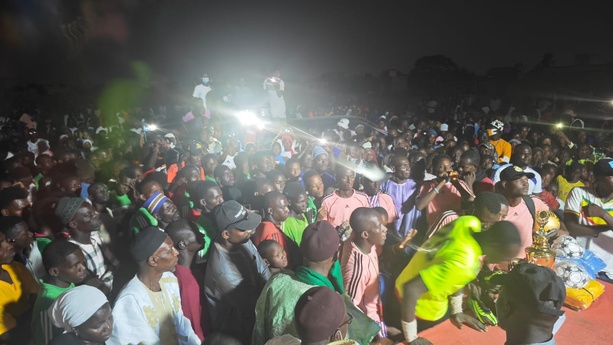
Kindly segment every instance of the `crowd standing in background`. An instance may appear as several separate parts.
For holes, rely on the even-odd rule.
[[[262,84],[269,97],[269,114],[243,127],[241,115],[211,107],[206,98],[211,90],[207,73],[194,91],[195,106],[185,114],[173,117],[166,110],[118,109],[114,115],[91,109],[53,120],[40,113],[21,112],[2,116],[0,155],[0,344],[370,344],[388,344],[405,340],[410,344],[430,344],[417,334],[449,318],[455,326],[485,330],[496,315],[507,332],[507,344],[554,344],[554,329],[564,297],[563,283],[550,269],[513,265],[531,245],[535,211],[552,211],[562,222],[552,241],[569,236],[607,263],[599,278],[613,280],[613,145],[609,122],[582,117],[581,108],[543,109],[536,114],[477,107],[444,107],[433,101],[414,111],[375,112],[367,107],[348,106],[332,123],[328,117],[310,119],[307,126],[287,124],[283,82],[277,70]],[[524,314],[496,314],[493,304],[481,316],[468,309],[463,290],[483,276],[484,272],[511,271],[496,284],[504,287],[498,303],[517,303],[525,294],[551,299],[522,304]],[[523,295],[513,283],[518,278],[532,281]],[[520,323],[524,320],[547,320],[538,330]],[[537,293],[548,283],[557,294]]]

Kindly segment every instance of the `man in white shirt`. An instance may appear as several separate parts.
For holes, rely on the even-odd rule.
[[[268,93],[268,99],[270,108],[270,112],[271,118],[276,119],[286,118],[286,107],[284,97],[284,81],[280,78],[280,74],[279,70],[273,71],[272,76],[268,78],[264,81],[263,86],[264,90]]]
[[[591,250],[607,264],[603,272],[609,279],[613,279],[613,225],[613,158],[603,158],[594,165],[593,171],[595,179],[595,190],[591,191],[584,187],[574,187],[569,194],[564,208],[564,222],[571,234],[587,249]]]
[[[178,252],[174,247],[172,240],[162,231],[156,227],[147,227],[137,234],[130,249],[131,256],[138,265],[138,272],[119,293],[113,309],[114,322],[112,336],[106,343],[111,345],[138,344],[198,345],[202,342],[195,333],[189,320],[184,316],[181,305],[181,298],[178,280],[173,273],[178,263]]]
[[[208,93],[212,90],[210,86],[210,79],[207,73],[203,73],[201,80],[201,84],[196,85],[193,93],[193,97],[201,99],[203,106],[204,110],[202,113],[208,118],[210,118],[210,113],[209,109],[207,105],[207,100],[206,98]]]

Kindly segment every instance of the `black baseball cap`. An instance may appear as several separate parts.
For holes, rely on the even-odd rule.
[[[244,206],[233,200],[229,200],[215,207],[212,211],[219,232],[223,231],[231,227],[242,231],[253,230],[260,224],[262,219],[261,216],[247,210]]]
[[[503,181],[513,181],[518,179],[524,176],[526,176],[531,179],[535,177],[534,173],[527,172],[518,166],[508,166],[501,171],[500,176],[500,180]]]
[[[594,165],[593,170],[594,176],[613,176],[613,159],[609,158],[605,158],[601,159]]]
[[[508,274],[500,274],[495,276],[490,279],[490,283],[497,285],[502,285],[508,299],[525,305],[534,307],[537,311],[556,316],[562,316],[564,313],[561,309],[566,298],[566,289],[563,281],[552,269],[545,267],[529,263],[520,263],[513,268]]]

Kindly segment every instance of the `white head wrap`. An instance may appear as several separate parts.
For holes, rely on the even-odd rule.
[[[105,304],[109,302],[106,297],[99,289],[86,285],[82,285],[69,290],[60,295],[48,310],[48,316],[56,327],[62,328],[67,332],[72,332],[77,327],[83,324]]]

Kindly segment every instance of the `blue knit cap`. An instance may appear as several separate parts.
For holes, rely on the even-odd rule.
[[[317,156],[321,154],[325,154],[327,156],[329,155],[327,151],[323,148],[320,146],[315,146],[312,151],[312,157],[313,159],[317,157]]]
[[[146,208],[149,212],[149,213],[153,215],[159,211],[166,200],[169,200],[162,192],[158,191],[146,200],[142,207]]]

